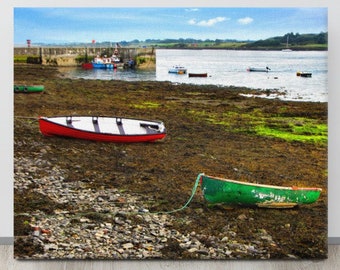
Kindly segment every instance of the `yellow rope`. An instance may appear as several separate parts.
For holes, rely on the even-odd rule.
[[[180,211],[184,209],[189,205],[193,198],[196,192],[199,182],[200,179],[203,174],[204,176],[204,173],[199,173],[197,177],[194,185],[192,191],[190,198],[188,200],[181,208],[169,211],[162,212],[150,213],[148,214],[167,214],[176,212]]]

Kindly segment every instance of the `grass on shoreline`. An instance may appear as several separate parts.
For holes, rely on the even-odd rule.
[[[193,116],[198,117],[200,121],[207,121],[213,124],[224,126],[228,131],[236,133],[242,133],[253,134],[259,136],[279,138],[289,142],[296,141],[306,143],[313,143],[322,145],[326,145],[328,141],[328,129],[327,124],[321,123],[316,120],[304,117],[290,117],[265,115],[258,110],[248,113],[227,112],[222,114],[218,114],[205,111],[199,111],[191,110],[190,112]],[[240,128],[239,122],[247,123]]]

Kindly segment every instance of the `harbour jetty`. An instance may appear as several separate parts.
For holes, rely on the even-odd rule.
[[[155,66],[156,57],[154,48],[129,48],[101,47],[80,47],[58,46],[53,47],[14,47],[14,54],[15,58],[19,59],[23,62],[35,64],[58,66],[80,66],[84,63],[91,61],[97,56],[110,56],[114,54],[118,56],[122,65],[123,65],[132,59],[138,67],[142,68],[146,66],[151,68]]]

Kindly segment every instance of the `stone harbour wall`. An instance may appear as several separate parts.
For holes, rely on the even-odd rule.
[[[45,65],[68,66],[78,66],[85,62],[92,60],[95,56],[99,55],[101,56],[105,55],[109,57],[114,53],[116,49],[112,47],[15,47],[14,50],[14,56],[25,56],[36,59],[39,59],[38,63]],[[130,59],[134,59],[137,63],[136,59],[139,57],[144,57],[144,55],[146,59],[155,59],[155,52],[154,48],[118,48],[118,56],[123,64]],[[37,63],[37,60],[33,61]]]

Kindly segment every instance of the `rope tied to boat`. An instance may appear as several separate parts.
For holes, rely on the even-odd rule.
[[[204,173],[199,173],[197,177],[194,185],[192,189],[191,195],[187,202],[181,207],[177,209],[169,211],[160,212],[156,212],[150,213],[148,214],[168,214],[184,210],[190,203],[192,200],[197,190],[198,185],[201,177],[202,175],[203,177]]]

